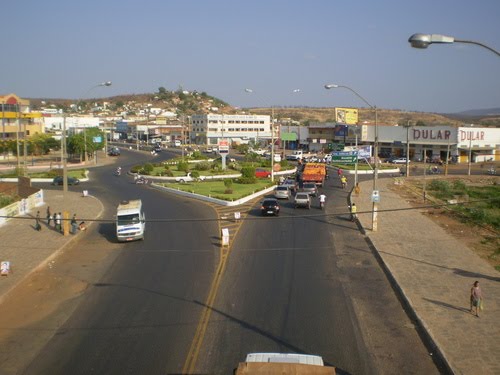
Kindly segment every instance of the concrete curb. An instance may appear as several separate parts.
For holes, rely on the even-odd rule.
[[[164,187],[153,183],[150,186],[159,190],[164,191],[186,197],[217,204],[224,206],[237,206],[252,200],[257,197],[266,194],[275,189],[275,186],[270,187],[260,191],[238,200],[234,201],[227,201],[188,192],[171,188]]]

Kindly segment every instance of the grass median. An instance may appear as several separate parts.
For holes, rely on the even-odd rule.
[[[208,181],[203,181],[187,183],[159,183],[158,185],[195,194],[203,195],[209,197],[228,201],[232,201],[240,199],[274,185],[274,183],[269,179],[256,179],[255,183],[247,184],[239,183],[235,180],[230,187],[227,187],[224,182],[220,180]]]

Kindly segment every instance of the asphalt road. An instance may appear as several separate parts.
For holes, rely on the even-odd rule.
[[[86,183],[86,188],[104,202],[106,207],[104,218],[113,219],[115,205],[122,199],[142,198],[148,222],[145,241],[116,245],[112,221],[100,223],[91,242],[82,244],[82,248],[100,246],[106,251],[111,247],[116,254],[102,276],[81,299],[71,316],[25,370],[24,374],[112,374],[135,373],[153,374],[182,373],[188,354],[192,354],[193,373],[228,374],[251,351],[299,352],[322,355],[327,364],[336,366],[341,374],[439,373],[363,237],[346,216],[346,191],[339,189],[336,179],[332,179],[324,190],[328,197],[326,211],[297,209],[284,202],[281,217],[261,218],[257,204],[239,231],[227,255],[225,267],[219,268],[218,228],[212,208],[204,204],[163,194],[146,186],[133,184],[130,176],[112,176],[113,166],[94,169],[91,173],[92,182]],[[124,151],[118,162],[125,168],[151,158]],[[193,338],[198,338],[199,349],[191,353]],[[205,324],[200,325],[207,310],[210,314]],[[214,277],[220,277],[220,283],[211,287]],[[212,294],[214,298],[210,307],[205,304]],[[166,152],[156,159],[168,157]]]
[[[253,217],[242,227],[232,247],[226,271],[206,334],[205,340],[195,373],[226,374],[250,352],[297,352],[321,355],[327,364],[336,366],[339,374],[430,374],[439,372],[403,309],[387,279],[374,257],[370,248],[354,223],[348,220],[346,205],[347,192],[339,188],[337,179],[332,179],[323,190],[328,197],[326,212],[319,210],[317,200],[311,210],[293,208],[291,202],[283,202],[280,217],[261,218],[258,205],[252,213]]]
[[[138,198],[143,200],[147,219],[155,221],[147,224],[145,240],[120,245],[114,244],[114,226],[111,221],[99,223],[98,231],[101,236],[99,241],[81,245],[84,252],[86,246],[102,246],[104,252],[110,242],[119,254],[99,281],[89,289],[70,318],[58,331],[23,373],[30,374],[117,374],[132,373],[151,374],[180,373],[202,310],[199,301],[205,300],[217,262],[218,250],[217,241],[214,237],[218,230],[216,222],[210,221],[194,222],[186,219],[213,218],[214,212],[210,207],[194,203],[190,200],[169,197],[147,186],[133,184],[133,178],[124,175],[117,177],[112,174],[113,166],[92,169],[92,183],[83,185],[107,204],[104,218],[113,219],[113,209],[120,200]],[[119,160],[123,167],[141,162],[141,157],[134,153]]]

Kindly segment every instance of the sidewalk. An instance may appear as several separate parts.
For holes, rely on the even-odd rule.
[[[500,362],[497,357],[500,346],[500,273],[459,241],[447,233],[430,219],[421,214],[420,210],[410,210],[379,212],[383,210],[407,208],[412,207],[404,199],[389,189],[390,184],[395,183],[393,178],[383,178],[378,180],[380,195],[377,232],[372,232],[371,204],[372,181],[360,182],[361,192],[359,198],[353,195],[352,199],[358,207],[359,219],[367,235],[393,279],[393,284],[413,311],[418,321],[433,342],[452,371],[456,374],[500,374]],[[478,318],[469,312],[469,296],[472,285],[475,280],[479,281],[484,295],[485,309]]]
[[[77,219],[84,219],[97,218],[103,213],[103,206],[99,200],[91,196],[83,197],[81,192],[68,192],[66,198],[67,206],[63,208],[63,195],[62,190],[44,190],[45,205],[39,207],[29,214],[34,218],[26,219],[12,219],[0,227],[0,261],[10,261],[11,273],[7,276],[0,277],[0,304],[12,289],[28,276],[31,272],[46,265],[59,254],[66,245],[73,240],[86,234],[80,231],[75,235],[70,234],[65,236],[55,230],[53,224],[48,228],[46,220],[46,209],[49,204],[52,213],[68,211],[71,219],[73,214],[77,214]],[[40,213],[42,230],[38,232],[34,229],[36,212],[38,209]],[[87,227],[93,224],[90,222],[86,222]]]

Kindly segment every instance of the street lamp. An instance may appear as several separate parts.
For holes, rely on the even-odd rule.
[[[271,106],[272,111],[271,118],[271,122],[270,126],[271,132],[271,181],[274,182],[274,157],[275,147],[274,142],[275,144],[274,137],[274,131],[275,133],[274,124],[274,106]],[[253,90],[249,88],[245,88],[244,91],[247,93],[252,94]],[[258,130],[257,132],[257,138],[258,136]]]
[[[486,45],[479,42],[469,40],[465,40],[457,39],[453,37],[439,34],[427,34],[417,33],[409,37],[408,41],[413,48],[425,49],[431,44],[446,44],[459,43],[472,44],[480,46],[489,50],[499,56],[500,56],[500,52]]]
[[[374,168],[373,181],[373,192],[377,191],[378,169],[378,120],[377,107],[370,104],[367,100],[354,90],[348,86],[333,84],[326,84],[324,89],[344,88],[352,92],[373,110],[374,110],[375,120],[375,127],[374,150],[375,164]],[[372,231],[377,231],[378,211],[378,204],[373,198],[372,211]]]
[[[89,89],[87,91],[84,95],[81,96],[82,99],[79,100],[77,104],[77,111],[79,108],[79,104],[83,101],[83,97],[87,96],[90,91],[98,87],[109,86],[113,85],[111,81],[106,81],[93,86]],[[86,128],[84,126],[84,158],[85,164],[88,160],[87,151]]]
[[[406,177],[409,177],[410,173],[409,165],[410,161],[410,151],[409,132],[411,127],[410,120],[408,120],[406,125],[403,125],[404,128],[406,128]]]

